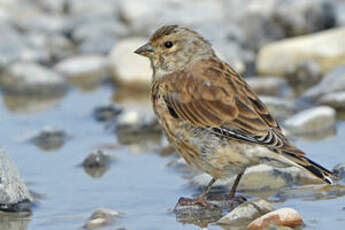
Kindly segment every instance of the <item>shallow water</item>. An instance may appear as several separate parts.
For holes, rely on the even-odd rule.
[[[38,201],[38,205],[34,207],[32,216],[20,219],[25,222],[20,229],[41,230],[59,230],[80,229],[94,210],[98,208],[109,208],[126,213],[115,224],[105,229],[116,229],[120,227],[125,227],[131,229],[200,229],[196,225],[180,224],[171,210],[180,196],[190,196],[198,192],[186,186],[188,181],[182,178],[180,174],[165,166],[174,156],[162,157],[156,152],[148,150],[141,152],[134,152],[127,146],[118,144],[115,134],[102,123],[96,122],[92,116],[92,112],[97,106],[109,103],[113,97],[113,89],[107,86],[88,92],[72,90],[53,106],[36,113],[18,112],[11,112],[2,101],[0,107],[1,126],[0,135],[1,142],[4,149],[10,153],[12,159],[19,169],[25,181],[31,190],[41,195]],[[297,209],[301,214],[306,224],[305,229],[342,229],[345,224],[345,198],[343,196],[332,199],[311,200],[304,197],[298,198],[290,198],[281,203],[276,207],[291,207]],[[336,136],[317,141],[305,141],[301,139],[297,140],[297,145],[306,151],[311,158],[331,169],[338,163],[345,162],[344,150],[345,146],[345,122],[338,122]],[[69,140],[60,148],[48,151],[41,149],[28,141],[29,137],[46,125],[59,127],[70,135]],[[93,178],[86,173],[83,168],[78,166],[90,152],[100,147],[110,145],[115,148],[104,150],[108,154],[113,155],[116,159],[107,171],[99,178]],[[210,229],[223,229],[218,226],[210,225]],[[272,200],[279,199],[273,195]]]

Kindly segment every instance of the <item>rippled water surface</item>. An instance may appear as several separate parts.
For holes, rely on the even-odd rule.
[[[28,230],[69,230],[81,228],[93,211],[98,208],[109,208],[126,213],[115,224],[105,229],[116,229],[120,227],[125,227],[131,229],[200,229],[195,225],[184,225],[176,221],[175,214],[171,212],[179,196],[190,196],[198,192],[186,186],[188,181],[182,178],[180,174],[165,166],[174,156],[162,157],[155,151],[139,150],[148,148],[137,147],[135,152],[131,147],[118,144],[116,135],[102,123],[95,121],[91,114],[96,107],[111,102],[113,95],[113,88],[103,87],[90,92],[74,90],[54,105],[39,112],[11,111],[3,100],[0,106],[1,128],[0,132],[1,144],[10,154],[30,189],[40,195],[38,205],[34,208],[32,216],[24,219],[28,221]],[[295,197],[288,198],[283,202],[278,203],[277,207],[291,207],[297,209],[301,214],[306,224],[305,229],[342,229],[345,225],[345,198],[341,196],[331,199],[317,199],[303,196],[299,198],[297,192]],[[338,122],[336,136],[318,141],[297,140],[296,144],[306,151],[311,158],[332,169],[337,163],[345,162],[345,122]],[[63,129],[70,137],[66,143],[58,149],[47,151],[41,149],[28,141],[29,137],[47,125]],[[85,172],[83,168],[78,166],[90,152],[103,146],[113,146],[104,151],[108,154],[112,155],[117,159],[100,178],[94,178]],[[209,229],[223,229],[218,226],[210,225]],[[279,196],[272,196],[271,200],[279,200]]]

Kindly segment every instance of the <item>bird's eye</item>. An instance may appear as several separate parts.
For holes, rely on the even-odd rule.
[[[167,48],[171,48],[173,45],[174,44],[170,41],[166,41],[164,44],[165,47]]]

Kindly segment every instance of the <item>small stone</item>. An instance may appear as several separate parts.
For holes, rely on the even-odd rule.
[[[151,67],[150,62],[147,58],[139,56],[133,52],[148,41],[144,38],[130,38],[118,42],[114,47],[111,52],[109,57],[109,61],[110,65],[113,75],[115,81],[119,86],[124,87],[140,89],[148,89],[151,87],[152,77],[152,71]]]
[[[56,150],[62,147],[68,138],[68,136],[65,131],[55,127],[54,127],[49,126],[45,127],[34,137],[31,140],[35,145],[44,150],[48,151],[52,150]]]
[[[320,106],[314,108],[308,109],[300,112],[291,117],[284,122],[285,127],[290,133],[295,134],[311,134],[328,130],[334,128],[336,120],[336,112],[333,108],[326,106]]]
[[[286,86],[286,82],[285,80],[278,77],[249,77],[251,78],[246,78],[247,83],[252,87],[257,94],[262,95],[278,95],[280,94],[282,89]]]
[[[100,106],[95,109],[93,113],[93,115],[97,121],[103,122],[111,120],[113,120],[122,112],[122,108],[116,105],[111,104],[111,105]]]
[[[321,79],[322,75],[319,65],[314,61],[304,61],[292,67],[287,69],[285,74],[284,75],[284,76],[289,84],[291,86],[297,90],[297,92],[301,92],[306,89],[317,84]]]
[[[337,164],[334,168],[333,171],[338,177],[343,179],[344,177],[345,179],[345,163],[339,163],[341,164]]]
[[[60,75],[38,64],[27,62],[17,62],[12,64],[6,69],[4,73],[0,75],[0,84],[3,90],[4,90],[8,93],[14,93],[20,95],[27,95],[31,96],[35,95],[46,96],[54,96],[63,95],[67,92],[67,87],[66,83]]]
[[[344,110],[345,108],[345,91],[340,91],[342,92],[338,92],[327,94],[323,96],[319,99],[318,98],[318,103],[332,107],[339,110]]]
[[[129,0],[121,1],[120,12],[121,19],[133,27],[137,31],[142,31],[148,29],[157,28],[162,25],[167,24],[173,24],[193,25],[209,21],[223,19],[225,15],[225,12],[221,3],[217,1],[175,1],[147,0],[143,1]]]
[[[41,62],[46,62],[49,58],[49,54],[45,50],[32,47],[24,40],[22,35],[20,34],[7,24],[0,24],[0,34],[3,36],[0,36],[0,51],[1,55],[0,58],[0,70],[7,68],[10,64],[16,61],[24,61]]]
[[[30,210],[32,205],[33,199],[28,189],[24,183],[17,168],[16,167],[9,157],[8,153],[1,148],[0,149],[0,209],[6,211],[18,212],[25,210]]]
[[[111,37],[107,37],[99,35],[100,36],[94,36],[86,39],[80,42],[77,49],[78,49],[79,53],[83,54],[87,54],[92,55],[90,54],[107,55],[111,50],[113,48],[116,43],[118,41]]]
[[[88,221],[84,226],[85,229],[94,229],[102,227],[111,225],[111,224],[115,223],[116,220],[124,214],[117,211],[109,209],[101,208],[102,209],[97,209],[90,217]]]
[[[84,77],[97,78],[104,78],[108,73],[108,64],[107,59],[101,56],[77,56],[79,57],[74,57],[66,59],[57,64],[54,68],[59,73],[68,78],[80,78]]]
[[[120,114],[116,122],[116,129],[121,132],[132,133],[142,133],[157,132],[161,132],[161,128],[156,117],[153,113],[152,111],[141,110],[133,109],[127,109]]]
[[[112,160],[111,161],[111,157],[105,154],[104,154],[102,150],[98,150],[89,154],[89,156],[83,161],[82,166],[85,168],[100,168],[109,166]]]
[[[232,200],[226,199],[215,199],[207,198],[207,202],[216,206],[214,207],[203,207],[199,205],[180,205],[178,202],[174,210],[175,215],[176,213],[176,220],[184,224],[194,224],[201,227],[207,226],[208,223],[213,223],[220,219],[223,215],[224,210],[229,211],[233,210],[245,202],[245,199],[237,198]],[[213,194],[209,194],[210,197]]]
[[[340,66],[326,74],[322,80],[319,84],[307,90],[302,96],[302,98],[312,101],[316,100],[322,96],[329,94],[334,92],[345,91],[345,66]]]
[[[338,28],[299,37],[286,39],[268,44],[264,46],[259,50],[257,58],[257,72],[261,75],[273,75],[282,76],[288,68],[293,68],[303,61],[312,60],[316,62],[320,67],[322,73],[325,73],[339,65],[345,64],[345,59],[343,58],[345,54],[345,40],[343,39],[345,35],[345,28]]]
[[[85,89],[89,85],[95,84],[104,80],[110,76],[108,65],[108,61],[106,57],[91,55],[87,55],[89,56],[84,56],[72,57],[64,60],[57,64],[54,68],[57,72],[64,76],[72,82],[82,86],[86,86]]]
[[[272,205],[266,201],[261,199],[260,200],[250,201],[248,201],[242,204],[231,211],[216,222],[217,224],[221,225],[225,225],[242,226],[249,223],[251,221],[258,217],[270,212],[274,209]]]
[[[335,27],[336,22],[335,13],[335,4],[330,1],[318,1],[308,0],[300,1],[277,1],[278,3],[276,8],[273,13],[272,18],[283,30],[286,37],[290,37],[299,36],[312,33],[330,28]],[[291,12],[294,12],[294,17],[291,17]]]
[[[267,227],[272,223],[273,223],[279,226],[286,226],[294,228],[295,227],[300,226],[303,222],[302,218],[299,213],[295,210],[291,208],[282,208],[268,213],[258,218],[249,224],[247,228],[249,230],[259,230],[263,229]]]

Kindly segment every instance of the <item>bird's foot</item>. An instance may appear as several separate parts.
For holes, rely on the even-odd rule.
[[[203,207],[210,208],[217,208],[217,206],[206,201],[206,199],[203,195],[202,197],[198,197],[194,199],[181,197],[178,201],[178,205],[184,206],[193,205],[199,205]]]

